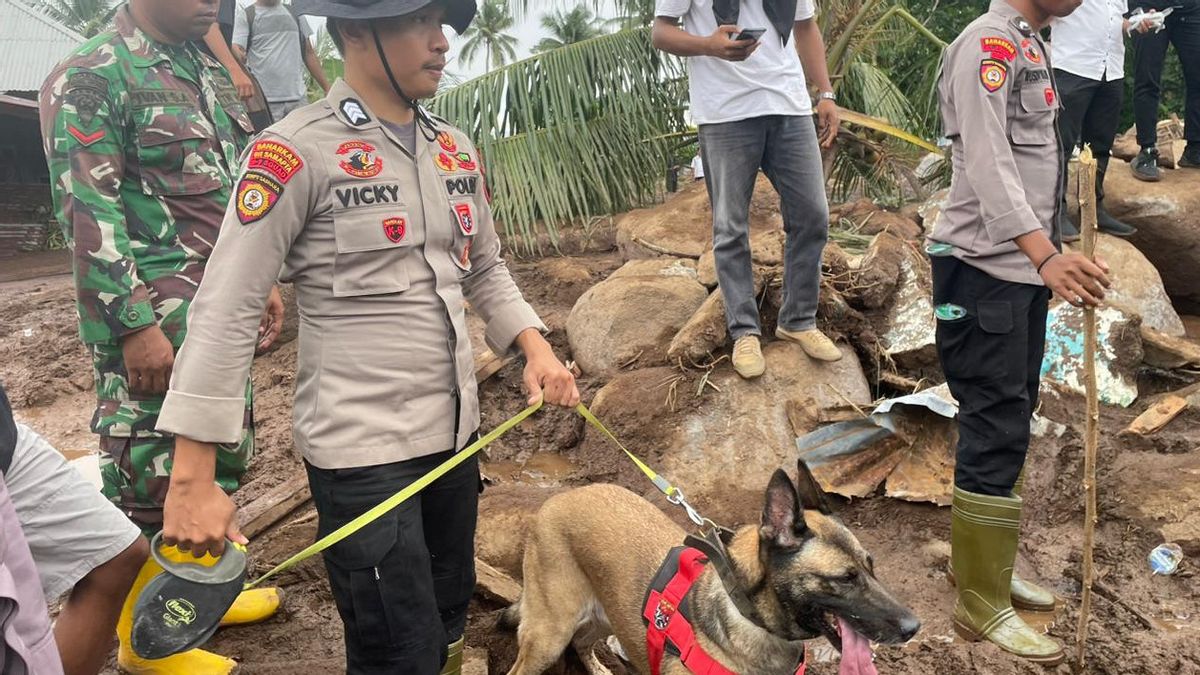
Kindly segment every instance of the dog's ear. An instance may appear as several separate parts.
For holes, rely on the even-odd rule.
[[[832,511],[825,497],[825,493],[807,466],[803,459],[798,459],[798,479],[796,485],[801,504],[805,510],[816,510],[825,515],[831,515]]]
[[[776,470],[771,479],[766,492],[765,503],[760,530],[760,539],[774,547],[784,549],[792,549],[800,546],[806,534],[807,527],[801,514],[799,497],[793,484],[784,471]]]

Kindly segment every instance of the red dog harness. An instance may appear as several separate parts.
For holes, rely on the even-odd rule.
[[[671,550],[656,574],[648,590],[644,607],[643,617],[647,625],[647,653],[652,675],[660,675],[663,657],[667,652],[678,658],[689,672],[699,675],[739,675],[722,665],[704,651],[698,642],[689,618],[690,608],[687,594],[704,569],[709,559],[700,551],[689,547],[676,547]],[[802,659],[794,675],[804,675],[807,663]]]

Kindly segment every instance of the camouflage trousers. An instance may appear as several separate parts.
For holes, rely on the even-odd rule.
[[[99,435],[100,469],[103,481],[103,493],[149,536],[161,529],[163,506],[168,488],[175,438],[154,429],[164,398],[160,396],[130,395],[123,355],[119,344],[91,344],[98,404],[91,423],[91,430]],[[254,433],[251,384],[247,381],[244,432],[241,443],[217,446],[216,481],[228,494],[236,490],[254,452]]]

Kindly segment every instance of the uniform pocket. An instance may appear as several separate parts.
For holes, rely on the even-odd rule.
[[[336,246],[333,277],[333,294],[337,297],[348,297],[396,293],[407,290],[410,284],[407,267],[416,240],[408,230],[407,212],[377,209],[365,212],[356,210],[334,214],[334,223]]]
[[[938,320],[936,332],[937,347],[944,372],[947,378],[965,381],[991,379],[1003,374],[1008,367],[1008,350],[1009,336],[1014,326],[1011,303],[1000,301],[983,301],[976,304],[976,314],[952,321]]]
[[[1010,138],[1015,145],[1056,145],[1055,120],[1054,111],[1058,109],[1057,96],[1050,81],[1040,84],[1026,84],[1017,93],[1019,100],[1019,112],[1010,123]]]
[[[222,162],[219,150],[210,136],[211,132],[207,121],[202,119],[199,111],[189,108],[158,107],[138,110],[139,120],[137,135],[137,157],[143,193],[156,196],[175,196],[207,194],[224,186]]]
[[[354,534],[330,548],[326,554],[328,562],[341,570],[343,602],[348,602],[354,618],[353,628],[357,634],[357,644],[371,651],[380,651],[396,643],[398,636],[384,581],[379,570],[380,565],[398,543],[398,523],[396,513],[388,513],[367,525]]]

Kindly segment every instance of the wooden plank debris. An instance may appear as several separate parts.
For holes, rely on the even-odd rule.
[[[301,473],[297,473],[239,510],[238,518],[241,531],[247,538],[252,538],[260,534],[310,500],[311,496],[306,476]]]
[[[1145,355],[1144,360],[1150,365],[1165,368],[1177,368],[1188,365],[1195,366],[1200,366],[1200,343],[1186,338],[1171,336],[1142,324],[1140,331]]]
[[[1162,429],[1176,417],[1189,407],[1188,399],[1175,395],[1168,395],[1153,405],[1135,419],[1123,433],[1145,436],[1150,435]]]
[[[476,557],[475,562],[477,582],[476,592],[487,599],[509,605],[516,603],[519,599],[521,594],[521,585],[503,572]]]

